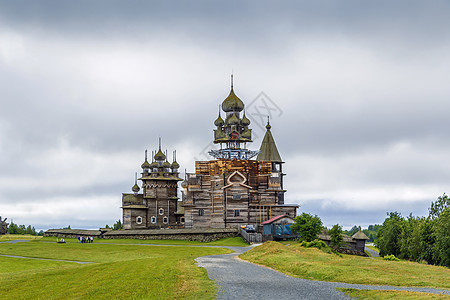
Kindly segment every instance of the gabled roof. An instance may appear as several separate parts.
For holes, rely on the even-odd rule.
[[[269,123],[268,123],[266,127],[267,130],[263,140],[260,148],[260,152],[257,157],[256,160],[261,161],[282,162],[281,156],[280,155],[278,151],[273,137],[270,130],[271,127]]]
[[[357,239],[362,240],[362,239],[367,240],[369,240],[369,238],[360,230],[352,236],[353,239]]]
[[[276,221],[285,217],[289,217],[285,215],[278,215],[280,216],[276,216],[272,218],[261,223],[261,225],[271,224],[272,223]]]

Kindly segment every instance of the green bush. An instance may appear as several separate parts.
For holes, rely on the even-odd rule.
[[[392,255],[387,255],[383,257],[384,260],[393,261],[399,261],[399,260],[396,256],[391,254]]]
[[[304,241],[299,242],[301,243],[299,244],[303,247],[309,248],[314,247],[319,249],[326,248],[328,247],[325,242],[321,240],[316,239],[310,242]]]

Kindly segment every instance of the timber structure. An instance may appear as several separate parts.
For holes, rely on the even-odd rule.
[[[142,181],[142,188],[143,192],[139,194],[140,188],[137,182],[137,177],[135,177],[135,183],[132,189],[133,193],[122,193],[123,229],[149,229],[172,228],[182,227],[183,217],[179,211],[178,190],[178,181],[183,181],[179,176],[179,165],[176,160],[176,152],[174,151],[172,164],[168,162],[167,155],[161,151],[161,138],[159,141],[159,150],[152,153],[152,163],[149,163],[147,157],[147,149],[145,152],[145,162],[141,165],[142,171],[140,181]]]
[[[284,174],[282,170],[283,162],[276,146],[271,130],[271,126],[268,121],[265,135],[259,150],[249,150],[246,145],[252,142],[252,133],[249,127],[250,121],[245,114],[243,101],[235,94],[232,81],[231,90],[227,98],[222,102],[221,109],[225,115],[223,119],[219,108],[219,114],[214,123],[214,143],[220,144],[220,150],[212,150],[208,153],[216,159],[208,161],[196,161],[195,166],[195,173],[187,173],[182,184],[183,192],[182,204],[184,208],[185,228],[232,228],[244,225],[251,224],[262,231],[261,223],[275,216],[283,215],[295,217],[298,205],[294,204],[285,204],[284,199],[285,190],[283,186],[283,180]]]
[[[214,143],[220,145],[220,149],[208,151],[213,159],[209,161],[195,161],[195,173],[186,173],[184,180],[179,178],[178,165],[175,155],[172,164],[167,161],[167,155],[161,151],[161,141],[159,145],[159,150],[152,154],[152,163],[148,163],[146,150],[141,179],[143,192],[139,194],[140,188],[135,177],[135,184],[132,188],[133,193],[124,193],[122,197],[123,221],[123,229],[193,228],[203,229],[210,228],[235,228],[252,223],[261,233],[262,229],[261,223],[279,215],[284,215],[292,218],[296,216],[298,204],[285,204],[284,197],[286,191],[283,185],[283,162],[276,146],[271,130],[269,119],[266,126],[266,132],[259,150],[249,150],[246,145],[252,142],[252,130],[248,127],[251,123],[245,113],[245,104],[234,92],[232,76],[231,81],[231,91],[219,108],[219,114],[214,123]],[[182,181],[182,200],[178,201],[178,181]]]

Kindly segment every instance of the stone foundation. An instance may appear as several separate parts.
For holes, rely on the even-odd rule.
[[[110,230],[106,231],[98,230],[84,230],[52,229],[45,232],[43,236],[52,236],[60,238],[62,237],[67,238],[77,238],[80,236],[91,236],[97,239],[129,239],[152,240],[181,240],[205,242],[210,242],[225,238],[238,236],[238,229],[226,229],[172,229],[150,230],[120,230],[114,231]]]

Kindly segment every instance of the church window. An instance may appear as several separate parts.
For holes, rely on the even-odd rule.
[[[142,224],[142,218],[143,217],[139,216],[137,217],[136,218],[136,223],[138,224]]]
[[[198,214],[200,216],[204,216],[204,209],[199,209]]]
[[[181,217],[180,220],[180,221],[183,225],[185,222],[185,217]]]
[[[241,195],[239,194],[234,194],[233,196],[233,200],[240,200],[241,199]]]
[[[165,209],[161,208],[159,210],[159,215],[163,215],[164,214],[164,210]]]
[[[234,210],[234,216],[236,217],[240,216],[240,210]]]
[[[163,223],[167,224],[168,222],[168,217],[165,216],[163,219]]]
[[[157,217],[153,216],[151,218],[151,223],[154,224],[156,223],[156,218]]]

